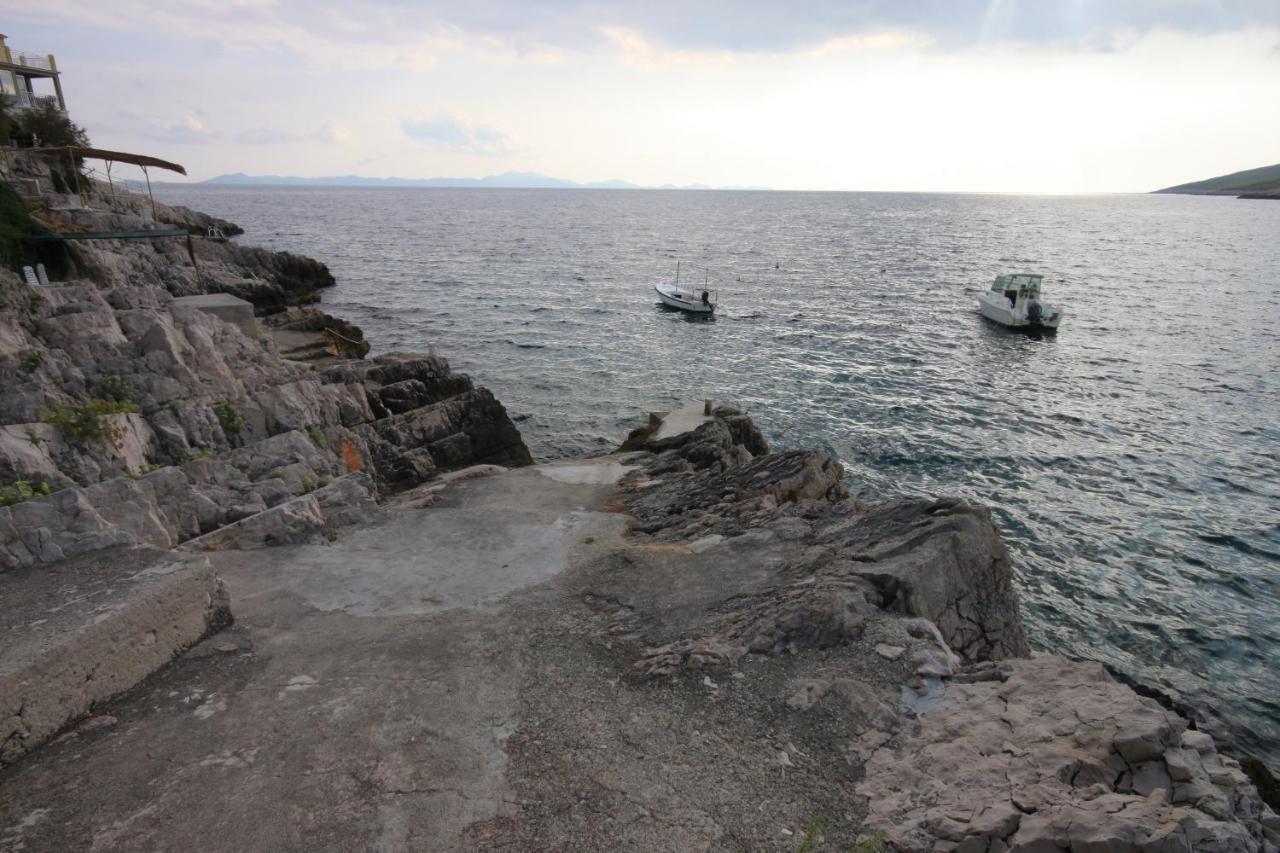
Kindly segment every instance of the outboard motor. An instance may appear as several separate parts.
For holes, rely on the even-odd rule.
[[[1043,310],[1041,305],[1038,300],[1032,300],[1028,303],[1027,310],[1027,318],[1029,323],[1034,326],[1041,325],[1043,318]]]

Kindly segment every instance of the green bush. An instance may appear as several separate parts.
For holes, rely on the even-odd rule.
[[[800,847],[798,853],[811,853],[816,847],[822,837],[828,823],[828,817],[824,814],[819,813],[815,816],[806,830]]]
[[[216,416],[223,431],[229,438],[238,434],[243,430],[245,423],[241,414],[226,400],[219,400],[214,407]]]
[[[49,104],[45,104],[37,108],[26,110],[16,116],[16,122],[22,133],[36,138],[40,147],[88,147],[90,142],[87,132],[72,121],[66,113]]]
[[[43,362],[43,358],[39,351],[32,350],[23,354],[19,360],[19,365],[22,370],[27,373],[33,373],[40,367]]]
[[[135,412],[136,407],[131,399],[122,401],[101,399],[92,399],[84,403],[60,403],[39,413],[41,420],[54,426],[65,437],[87,443],[105,436],[114,441],[119,439],[119,433],[109,420],[111,415]]]
[[[0,489],[0,507],[8,506],[32,499],[38,495],[47,495],[51,493],[51,488],[48,481],[43,481],[33,486],[28,480],[18,480]]]
[[[133,403],[135,399],[135,391],[132,379],[113,375],[102,375],[97,381],[99,392],[99,396],[103,399],[119,403]]]
[[[308,434],[314,444],[320,448],[327,448],[328,444],[328,438],[321,427],[314,425],[307,428]]]
[[[36,240],[31,238],[50,234],[49,230],[30,216],[23,201],[8,182],[0,182],[0,263],[18,273],[24,265],[44,264],[51,275],[58,277],[66,276],[73,268],[71,252],[64,240]]]
[[[0,93],[0,144],[8,144],[16,122],[15,113],[13,109],[15,98],[10,95]]]
[[[887,834],[883,832],[877,832],[872,837],[865,840],[853,848],[849,853],[882,853]]]

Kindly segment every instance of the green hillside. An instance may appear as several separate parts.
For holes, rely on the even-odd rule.
[[[1280,194],[1280,164],[1242,171],[1201,181],[1174,186],[1156,191],[1163,193],[1232,195],[1249,194]]]

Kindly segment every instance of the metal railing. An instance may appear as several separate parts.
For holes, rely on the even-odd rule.
[[[57,97],[53,95],[33,95],[20,88],[16,94],[10,96],[14,98],[14,106],[19,109],[31,109],[52,108],[61,110]]]
[[[53,65],[48,54],[37,54],[14,50],[10,50],[11,63],[18,65],[50,71],[53,71]]]

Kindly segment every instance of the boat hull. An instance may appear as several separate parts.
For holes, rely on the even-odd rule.
[[[1046,306],[1046,316],[1037,322],[1030,321],[1020,312],[1015,311],[1008,305],[1008,300],[1002,297],[998,299],[990,298],[984,293],[978,297],[979,313],[987,319],[1013,329],[1026,330],[1056,330],[1062,320],[1063,312],[1054,306]]]
[[[656,285],[654,289],[663,303],[670,307],[692,313],[707,314],[713,313],[715,309],[715,304],[702,301],[699,297],[692,292],[681,289],[671,285]]]

